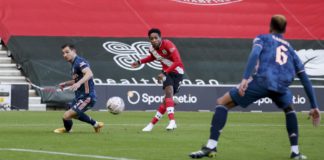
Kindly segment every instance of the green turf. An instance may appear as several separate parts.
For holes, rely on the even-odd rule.
[[[185,112],[177,112],[176,114],[178,129],[174,131],[169,132],[165,130],[168,121],[166,117],[158,124],[151,133],[144,133],[140,131],[149,121],[155,113],[151,112],[125,112],[120,115],[113,115],[106,112],[86,112],[95,119],[105,122],[106,125],[100,134],[95,134],[91,126],[74,120],[73,134],[56,134],[52,132],[54,128],[62,127],[62,123],[61,119],[63,111],[57,112],[53,111],[43,112],[0,112],[0,148],[17,148],[70,153],[119,157],[130,159],[155,160],[176,160],[189,159],[188,154],[199,149],[206,141],[209,135],[209,124],[213,113]],[[230,113],[228,119],[227,125],[223,131],[219,143],[217,159],[222,160],[274,160],[288,159],[290,149],[286,131],[283,113]],[[323,125],[318,128],[313,128],[309,120],[307,120],[307,114],[298,113],[300,129],[300,150],[312,160],[324,160],[324,127]],[[61,155],[53,155],[42,153],[35,153],[0,150],[0,159],[13,160],[48,160],[53,159],[68,160],[79,159],[77,160],[96,159]]]

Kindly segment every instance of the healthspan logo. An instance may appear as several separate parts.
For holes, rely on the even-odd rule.
[[[179,3],[182,3],[192,5],[197,5],[210,6],[221,5],[225,5],[238,2],[240,2],[243,0],[171,0]]]
[[[131,90],[133,91],[128,91],[127,95],[127,99],[129,103],[135,105],[135,104],[144,103],[150,105],[154,103],[158,103],[158,104],[163,102],[164,96],[155,95],[157,96],[155,96],[145,92],[141,93],[137,91]],[[182,95],[174,96],[174,100],[176,104],[193,104],[197,103],[198,99],[196,96],[189,94],[186,94]]]

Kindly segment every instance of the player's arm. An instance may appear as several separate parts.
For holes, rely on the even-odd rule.
[[[248,59],[248,61],[245,71],[243,75],[243,79],[249,79],[249,78],[252,74],[257,63],[258,58],[262,50],[262,46],[257,44],[253,46],[252,50]]]
[[[134,68],[136,68],[141,64],[148,63],[155,60],[155,59],[150,53],[150,55],[133,63],[130,65]]]
[[[59,88],[63,90],[64,88],[72,85],[75,83],[75,80],[70,80],[68,81],[62,82],[59,84]]]
[[[309,99],[311,105],[311,109],[309,115],[312,118],[313,124],[315,127],[319,125],[321,117],[320,116],[320,112],[318,108],[318,105],[314,90],[313,89],[311,82],[308,77],[304,70],[298,73],[297,74],[297,75],[299,78]]]
[[[82,69],[83,77],[77,82],[72,85],[70,89],[74,91],[78,89],[81,85],[93,77],[93,73],[89,67],[86,67]]]
[[[243,76],[243,78],[240,84],[239,89],[239,94],[243,97],[248,86],[248,80],[254,70],[255,66],[257,65],[257,61],[260,54],[262,50],[262,45],[258,43],[256,43],[255,45],[254,43],[252,50],[248,59],[248,62],[245,70]]]
[[[304,88],[306,94],[309,100],[311,105],[311,109],[309,113],[309,117],[313,118],[312,119],[313,124],[315,127],[319,125],[321,117],[320,116],[320,112],[318,108],[319,107],[317,101],[314,90],[313,89],[312,84],[307,75],[304,68],[304,65],[301,61],[297,55],[297,53],[294,53],[293,55],[295,70],[300,81]],[[293,48],[290,48],[291,52],[295,52]]]
[[[297,75],[301,82],[308,97],[311,104],[311,108],[318,108],[318,105],[315,95],[311,82],[308,77],[304,70],[300,72]]]

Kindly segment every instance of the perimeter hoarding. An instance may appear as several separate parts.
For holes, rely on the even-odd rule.
[[[161,65],[157,62],[143,64],[138,68],[132,68],[131,64],[139,59],[149,55],[148,48],[151,44],[144,38],[113,38],[81,37],[25,37],[24,36],[11,38],[9,46],[14,59],[18,64],[22,66],[22,70],[29,79],[34,83],[40,86],[53,86],[63,81],[69,80],[71,76],[70,64],[63,59],[61,52],[61,48],[62,44],[67,43],[75,44],[78,54],[89,61],[97,84],[157,84],[155,77],[161,72]],[[202,85],[235,84],[240,82],[250,51],[253,39],[229,39],[189,38],[169,38],[177,47],[180,52],[185,68],[184,84]],[[311,77],[314,84],[324,85],[324,49],[316,41],[308,40],[292,40],[290,41],[295,48],[298,55],[305,64],[306,72]]]
[[[26,110],[28,109],[29,97],[28,99],[29,95],[28,94],[29,86],[24,84],[0,84],[0,106],[7,105],[11,106],[12,108]]]
[[[105,110],[106,103],[109,97],[118,96],[125,100],[126,110],[155,110],[159,106],[163,99],[163,92],[161,86],[153,85],[97,85],[96,87],[98,96],[98,100],[96,106],[95,104],[94,110]],[[221,86],[182,86],[179,93],[175,96],[178,102],[175,108],[179,111],[190,111],[207,110],[212,111],[216,104],[216,99],[221,96],[230,89],[236,86],[232,85],[225,85]],[[307,111],[311,108],[307,97],[304,92],[304,89],[300,86],[292,86],[291,88],[293,95],[293,101],[296,111]],[[281,111],[274,104],[270,98],[264,98],[257,101],[245,109],[240,107],[236,107],[233,111],[241,111],[245,112],[252,111]],[[318,96],[324,94],[324,87],[316,87],[315,90],[320,105],[324,103],[324,100]]]

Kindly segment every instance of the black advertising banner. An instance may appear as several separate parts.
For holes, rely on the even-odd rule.
[[[11,37],[9,47],[16,62],[21,64],[26,75],[36,84],[42,86],[50,86],[56,85],[60,82],[70,79],[70,64],[66,63],[61,54],[61,46],[65,43],[71,43],[76,45],[78,54],[89,61],[94,74],[96,84],[157,84],[156,77],[161,72],[161,65],[157,62],[147,64],[143,64],[138,68],[131,68],[131,63],[148,55],[148,48],[151,44],[144,38],[98,38],[66,37]],[[223,39],[193,38],[170,38],[175,44],[180,52],[185,68],[184,84],[193,85],[207,85],[230,84],[236,84],[240,82],[252,44],[252,39]],[[300,58],[305,63],[306,71],[311,77],[313,84],[324,85],[324,50],[319,41],[305,40],[290,40]]]
[[[114,96],[118,96],[122,98],[125,102],[126,110],[156,110],[160,104],[163,100],[163,92],[161,86],[153,85],[97,85],[98,100],[96,106],[95,104],[94,110],[105,110],[106,103],[109,98]],[[176,101],[178,101],[175,107],[177,111],[196,111],[200,110],[213,111],[216,104],[216,99],[218,98],[235,86],[227,85],[222,85],[218,86],[182,86],[179,93],[175,97]],[[296,111],[307,111],[311,108],[307,97],[304,92],[303,88],[299,86],[292,86],[291,89],[293,94],[293,98],[292,100]],[[234,108],[233,111],[241,111],[245,112],[252,111],[280,111],[272,101],[270,98],[264,98],[257,101],[252,104],[246,109],[239,107]],[[324,104],[324,100],[321,98],[319,96],[324,94],[324,87],[316,87],[315,91],[320,104]]]

